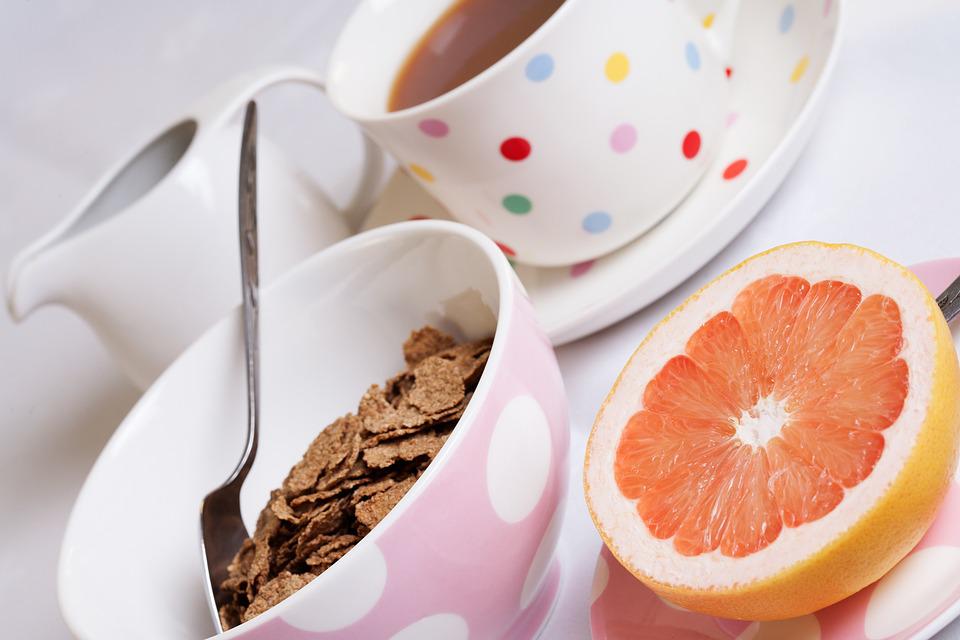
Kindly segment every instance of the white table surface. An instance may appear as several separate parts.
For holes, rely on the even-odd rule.
[[[864,244],[905,263],[960,255],[960,4],[955,0],[850,0],[846,39],[822,124],[793,172],[759,217],[729,247],[675,291],[643,311],[605,331],[558,350],[570,401],[573,437],[570,503],[561,545],[566,572],[560,602],[543,638],[588,638],[587,599],[599,541],[583,505],[578,473],[586,436],[596,408],[630,352],[656,320],[718,272],[758,251],[785,242],[810,238]],[[312,0],[133,3],[116,0],[6,0],[0,11],[0,269],[5,270],[16,251],[58,221],[108,165],[166,125],[183,107],[221,79],[263,62],[301,62],[322,68],[333,36],[355,2],[343,0]],[[82,321],[63,308],[45,308],[18,327],[0,311],[0,616],[3,638],[69,638],[56,604],[55,574],[61,536],[75,495],[103,444],[138,397]],[[262,98],[262,130],[281,142],[336,194],[344,191],[359,157],[355,134],[305,89],[284,89]],[[960,623],[953,623],[937,639],[960,637]]]

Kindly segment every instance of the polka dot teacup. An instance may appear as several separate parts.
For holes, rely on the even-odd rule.
[[[336,108],[355,121],[460,220],[487,233],[518,262],[547,266],[570,264],[594,258],[624,245],[659,221],[696,185],[718,145],[728,101],[727,77],[711,34],[682,1],[567,0],[541,27],[499,62],[442,96],[402,111],[388,112],[387,103],[394,76],[417,41],[450,5],[452,0],[364,0],[341,33],[330,60],[327,91]]]

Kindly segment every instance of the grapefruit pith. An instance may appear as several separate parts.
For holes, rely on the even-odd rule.
[[[583,479],[588,506],[602,538],[621,563],[661,596],[685,608],[724,617],[765,620],[804,615],[848,596],[882,576],[914,546],[932,522],[955,468],[960,430],[960,372],[949,329],[932,296],[909,271],[873,252],[854,246],[801,243],[777,248],[743,262],[702,289],[654,328],[629,360],[598,413],[587,447]]]

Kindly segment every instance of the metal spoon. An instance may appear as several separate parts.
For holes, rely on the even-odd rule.
[[[218,610],[226,603],[219,587],[227,575],[227,567],[249,534],[241,518],[239,495],[242,485],[255,459],[258,443],[259,404],[258,249],[256,198],[256,151],[257,117],[255,101],[247,103],[242,134],[239,179],[239,231],[242,283],[248,414],[246,442],[240,461],[224,484],[208,494],[202,501],[200,518],[202,551],[204,556],[207,599],[218,634],[224,632]]]
[[[936,300],[936,301],[948,323],[960,314],[960,276],[946,288]]]

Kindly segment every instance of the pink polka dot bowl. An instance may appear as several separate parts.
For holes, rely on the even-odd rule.
[[[480,233],[460,224],[436,221],[393,225],[355,236],[311,258],[268,289],[262,297],[262,433],[258,458],[241,494],[242,515],[250,530],[271,489],[277,486],[322,426],[354,408],[366,388],[403,368],[401,345],[409,331],[429,322],[467,339],[495,335],[490,359],[466,412],[432,465],[384,521],[329,570],[279,605],[221,637],[250,640],[533,638],[541,629],[558,593],[560,573],[554,554],[564,507],[569,439],[565,394],[553,350],[537,324],[527,297],[499,248]],[[198,522],[200,498],[230,473],[243,445],[245,414],[240,315],[235,312],[210,329],[166,371],[135,406],[104,449],[81,490],[67,528],[60,558],[58,585],[62,614],[76,637],[103,640],[201,638],[214,631],[204,596]]]

